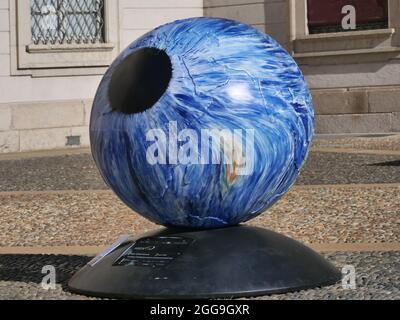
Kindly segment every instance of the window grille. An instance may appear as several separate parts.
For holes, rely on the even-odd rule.
[[[32,41],[34,45],[63,44],[85,44],[104,43],[104,0],[31,0],[31,23]]]

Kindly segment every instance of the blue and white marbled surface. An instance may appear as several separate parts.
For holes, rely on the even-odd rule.
[[[294,182],[307,156],[314,131],[314,117],[310,93],[300,70],[289,54],[272,38],[247,25],[234,21],[216,18],[192,18],[177,21],[161,26],[139,38],[126,48],[112,64],[101,82],[95,98],[91,117],[90,132],[92,151],[95,161],[104,179],[125,204],[148,219],[159,224],[189,227],[212,228],[237,224],[252,219],[280,199]],[[150,129],[160,128],[167,132],[171,121],[177,121],[178,130],[193,129],[200,134],[200,129],[254,129],[254,169],[251,175],[235,175],[227,164],[149,164],[146,158],[146,151],[151,144],[146,138],[146,134]],[[141,113],[127,115],[112,110],[108,97],[108,86],[114,70],[122,60],[144,46],[166,51],[171,60],[173,70],[172,78],[166,91],[153,107]]]

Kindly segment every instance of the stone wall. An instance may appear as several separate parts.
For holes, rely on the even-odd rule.
[[[275,39],[285,46],[288,47],[290,39],[289,38],[289,24],[287,24],[287,20],[289,13],[288,1],[284,0],[222,0],[204,0],[204,15],[212,17],[222,17],[240,21],[251,25],[263,32],[266,32],[274,36]]]
[[[51,69],[46,70],[47,76],[33,77],[29,75],[12,75],[11,70],[12,53],[11,46],[15,41],[12,37],[11,15],[16,13],[10,11],[9,0],[0,0],[0,152],[14,152],[61,148],[88,147],[89,143],[88,125],[92,100],[102,75],[85,75],[86,69],[82,69],[81,75],[67,76],[60,76]],[[159,25],[173,20],[203,15],[203,0],[119,0],[118,11],[119,24],[114,26],[119,30],[119,41],[117,45],[121,50],[134,40],[148,31]]]
[[[298,62],[312,91],[316,115],[316,128],[318,133],[367,133],[400,132],[400,33],[387,30],[380,34],[371,33],[364,36],[350,35],[351,41],[343,43],[347,46],[356,41],[358,46],[368,44],[371,48],[361,54],[349,54],[346,50],[327,52],[338,43],[342,45],[341,39],[295,39],[293,6],[305,0],[203,0],[140,0],[118,0],[118,28],[119,39],[118,48],[123,49],[132,41],[158,25],[177,19],[203,15],[235,19],[250,24],[274,37],[293,55]],[[36,78],[30,75],[12,75],[13,46],[15,42],[12,35],[10,0],[0,0],[0,152],[13,152],[82,146],[89,146],[88,127],[91,103],[102,74],[86,75],[84,69],[73,76],[60,76],[49,69]],[[395,30],[400,28],[400,5],[395,1],[398,7],[391,11],[391,25]],[[315,48],[324,49],[315,55],[309,49]],[[305,55],[295,53],[296,48],[307,51]]]
[[[319,133],[334,134],[349,133],[379,133],[400,132],[400,86],[393,86],[389,87],[373,87],[355,88],[333,89],[321,89],[312,91],[316,118],[316,131]]]
[[[392,1],[391,6],[390,24],[395,29],[365,31],[361,33],[346,33],[346,37],[319,35],[297,37],[303,32],[295,28],[301,28],[305,10],[305,0],[204,0],[205,15],[210,16],[231,18],[250,24],[269,34],[279,42],[295,57],[301,68],[312,93],[316,117],[316,133],[332,134],[353,133],[377,133],[400,132],[400,36],[394,31],[400,27],[400,1]],[[301,50],[300,54],[295,50]]]
[[[11,152],[28,151],[69,147],[78,147],[89,146],[88,127],[92,100],[88,99],[80,100],[76,99],[74,100],[61,100],[30,102],[17,102],[0,104],[0,152]],[[76,141],[72,144],[68,142],[72,139]]]

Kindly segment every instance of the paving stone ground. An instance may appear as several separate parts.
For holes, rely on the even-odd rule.
[[[321,137],[314,142],[314,147],[325,147],[344,148],[348,148],[364,150],[385,150],[400,151],[400,138],[398,134],[385,134],[383,135],[375,135],[377,136],[370,135],[348,136],[335,136]]]
[[[344,290],[340,283],[333,286],[280,295],[258,297],[258,299],[400,299],[400,251],[386,251],[384,244],[400,244],[400,135],[381,137],[325,137],[315,141],[313,150],[294,188],[272,208],[248,223],[274,230],[308,244],[331,245],[355,245],[374,244],[377,249],[371,252],[337,251],[323,254],[340,268],[347,264],[356,267],[357,281],[357,290]],[[50,249],[56,246],[79,246],[95,246],[111,244],[121,233],[139,234],[158,227],[133,212],[118,200],[102,181],[88,151],[67,154],[46,152],[16,156],[0,156],[0,249],[5,248],[18,252],[33,246]],[[0,299],[87,299],[87,297],[70,294],[65,285],[72,274],[91,258],[82,254],[78,255],[24,255],[12,253],[0,255]],[[45,265],[55,265],[57,272],[57,289],[46,291],[41,288],[40,283],[43,276],[40,269]]]
[[[91,299],[92,298],[70,293],[67,287],[67,282],[72,275],[89,261],[92,257],[84,256],[40,255],[1,255],[0,260],[0,298],[5,299]],[[257,297],[257,299],[269,299],[273,300],[292,299],[369,299],[392,300],[400,299],[400,252],[336,252],[323,255],[330,261],[339,268],[348,265],[353,265],[357,271],[356,276],[356,287],[352,289],[344,289],[341,283],[331,286],[283,294]],[[43,275],[40,270],[46,265],[53,265],[57,271],[57,284],[56,289],[45,290],[41,285]]]
[[[0,178],[1,176],[0,191],[33,191],[66,190],[101,190],[108,189],[101,177],[89,153],[48,157],[27,158],[16,160],[2,160],[0,155]],[[341,184],[353,183],[357,184],[382,183],[400,183],[399,165],[400,155],[396,155],[339,153],[333,152],[311,152],[307,161],[296,183],[298,185]]]
[[[270,209],[248,223],[277,231],[306,243],[348,243],[379,242],[400,242],[400,184],[395,186],[377,185],[359,187],[355,186],[339,186],[334,188],[322,186],[305,187],[295,187]],[[0,246],[6,247],[19,246],[29,246],[106,245],[112,242],[122,234],[131,233],[138,234],[158,227],[126,207],[111,191],[96,192],[92,191],[75,192],[0,194],[1,212],[0,237]]]

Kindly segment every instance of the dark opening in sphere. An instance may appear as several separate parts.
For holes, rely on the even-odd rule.
[[[104,179],[124,203],[140,214],[158,224],[188,227],[211,228],[233,225],[246,221],[260,214],[282,197],[294,182],[307,156],[314,130],[314,117],[310,93],[300,70],[290,55],[272,38],[247,25],[234,21],[216,18],[193,18],[177,21],[158,27],[135,41],[119,55],[103,77],[94,101],[90,126],[91,145],[94,159]]]
[[[141,48],[130,55],[117,66],[112,76],[109,87],[109,99],[112,109],[127,114],[138,113],[152,107],[160,98],[167,88],[172,75],[172,69],[171,62],[165,51],[154,48]]]

